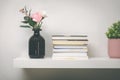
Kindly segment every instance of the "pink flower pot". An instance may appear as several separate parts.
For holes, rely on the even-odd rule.
[[[120,58],[120,39],[108,39],[108,53],[110,58]]]

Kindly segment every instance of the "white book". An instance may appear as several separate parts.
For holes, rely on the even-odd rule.
[[[68,41],[56,40],[51,41],[53,42],[53,45],[73,45],[71,46],[75,45],[79,46],[78,45],[80,46],[81,45],[88,45],[88,41]]]
[[[88,52],[88,49],[53,49],[53,52],[58,53],[62,52],[65,53],[63,52],[70,53],[75,52],[73,53],[77,52],[76,53]]]
[[[75,39],[79,40],[83,39],[87,40],[87,35],[52,35],[52,39],[69,39],[67,40],[71,39]]]
[[[87,37],[87,35],[83,34],[79,35],[52,35],[52,37]]]
[[[52,37],[52,40],[66,40],[64,39],[69,40],[88,40],[88,38],[86,37]]]
[[[78,57],[87,56],[87,53],[53,53],[53,55],[51,56],[56,57]]]
[[[87,49],[87,46],[64,46],[60,45],[56,45],[54,46],[53,47],[53,48],[58,49],[68,49],[66,48],[71,49]]]
[[[84,57],[52,57],[53,60],[88,60],[88,56]]]

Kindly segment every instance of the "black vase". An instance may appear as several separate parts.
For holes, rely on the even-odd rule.
[[[34,29],[33,28],[34,34],[29,40],[29,57],[32,58],[44,58],[45,54],[45,40],[44,39],[40,34],[41,29]]]

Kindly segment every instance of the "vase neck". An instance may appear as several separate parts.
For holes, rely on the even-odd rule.
[[[38,29],[35,29],[37,30],[33,29],[34,33],[34,36],[39,36],[40,35],[40,31],[42,30]]]

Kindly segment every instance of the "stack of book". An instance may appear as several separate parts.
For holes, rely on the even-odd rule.
[[[88,50],[88,46],[87,48],[88,42],[88,41],[87,37],[88,39],[87,35],[52,35],[53,48],[53,52],[52,59],[57,60],[79,60],[88,59],[88,54],[87,56]]]

